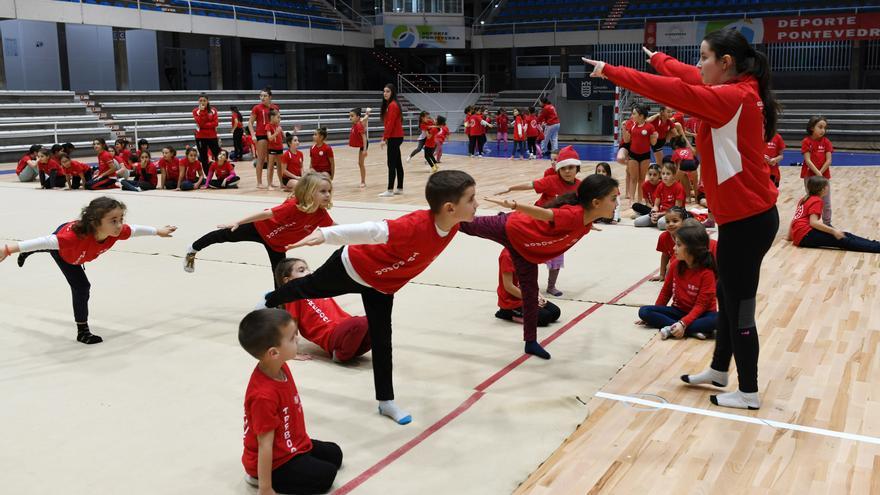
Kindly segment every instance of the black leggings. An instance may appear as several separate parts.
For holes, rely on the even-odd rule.
[[[207,174],[210,167],[210,160],[208,156],[209,148],[215,161],[218,155],[221,150],[218,138],[196,138],[196,144],[199,155],[199,159],[203,166],[204,173]]]
[[[234,150],[235,160],[241,160],[243,153],[243,136],[244,132],[242,128],[238,127],[233,132],[233,144]]]
[[[652,210],[651,206],[646,205],[641,203],[632,203],[632,209],[637,213],[641,215],[646,215],[650,214]]]
[[[86,275],[83,265],[75,265],[68,263],[61,258],[58,250],[50,250],[49,253],[62,272],[70,287],[71,291],[75,322],[80,323],[88,323],[88,303],[90,296],[90,283]]]
[[[142,191],[152,190],[156,188],[151,182],[136,180],[123,180],[119,182],[122,189],[128,191],[138,191],[138,187]]]
[[[254,223],[250,223],[239,226],[234,232],[227,228],[215,230],[206,234],[194,242],[192,246],[196,251],[200,251],[213,244],[231,242],[255,242],[263,245],[269,258],[271,266],[273,281],[275,268],[286,256],[286,252],[279,252],[272,249],[267,245],[256,229]]]
[[[539,307],[537,323],[537,327],[545,327],[559,319],[561,315],[561,309],[550,301],[546,301],[544,307]],[[521,321],[523,317],[522,307],[512,309],[498,309],[495,314],[496,318],[512,321],[516,318]]]
[[[731,357],[735,358],[739,381],[739,390],[746,393],[758,392],[757,377],[757,367],[759,352],[759,341],[755,320],[755,300],[763,258],[773,243],[779,227],[778,211],[775,206],[769,210],[745,219],[720,225],[717,252],[718,277],[717,286],[717,297],[719,305],[715,348],[711,368],[725,373],[729,368]]]
[[[536,136],[534,137],[527,137],[528,149],[529,153],[532,155],[536,155],[537,153],[536,142],[537,142],[537,138]]]
[[[477,136],[473,135],[469,135],[471,136],[468,136],[468,155],[470,156],[474,155],[476,149],[477,141]]]
[[[428,163],[429,166],[432,167],[436,164],[436,160],[434,156],[434,151],[435,153],[436,148],[426,148],[428,147],[424,148],[424,153],[425,159]]]
[[[369,327],[369,334],[372,347],[372,362],[376,400],[394,400],[392,369],[392,312],[394,295],[382,293],[374,289],[355,282],[346,272],[342,260],[342,247],[332,254],[328,260],[312,274],[289,282],[266,295],[266,307],[277,307],[286,303],[302,299],[335,297],[344,294],[357,293],[361,295]]]
[[[482,134],[477,136],[477,144],[476,142],[477,148],[477,152],[481,155],[482,155],[484,150],[484,146],[487,141],[487,138],[485,134]]]
[[[403,185],[404,173],[400,151],[403,141],[402,137],[394,137],[386,139],[388,177],[388,190],[392,190],[394,186],[395,178],[396,177],[398,189],[402,189]]]
[[[803,238],[798,247],[819,248],[827,247],[838,248],[844,250],[857,252],[880,253],[880,242],[860,237],[848,232],[844,232],[845,237],[839,240],[832,235],[812,228]]]
[[[424,149],[424,146],[426,142],[426,139],[419,139],[417,143],[417,148],[412,151],[410,155],[410,159],[411,158],[418,154],[418,153]]]
[[[41,170],[39,173],[40,182],[42,187],[46,189],[50,189],[60,187],[64,187],[66,183],[65,176],[58,174],[57,170],[52,170],[47,174]]]
[[[304,454],[296,455],[288,461],[272,471],[272,488],[279,493],[313,494],[326,493],[331,488],[344,457],[338,444],[312,439],[312,449]]]
[[[225,186],[223,186],[223,179],[212,179],[209,183],[209,187],[214,188],[218,188],[218,189],[222,188],[237,187],[237,182],[239,182],[240,178],[239,176],[233,176],[228,179]]]

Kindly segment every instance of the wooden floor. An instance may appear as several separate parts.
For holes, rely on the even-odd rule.
[[[645,399],[841,432],[880,437],[880,348],[880,255],[795,248],[783,238],[802,187],[794,169],[783,169],[784,180],[779,205],[783,223],[779,236],[764,262],[756,312],[761,342],[759,382],[763,403],[760,411],[740,411],[712,406],[707,398],[713,390],[683,386],[678,375],[705,369],[711,358],[712,346],[697,345],[692,341],[661,341],[656,337],[601,390],[618,395],[642,394]],[[595,397],[587,403],[590,413],[584,424],[514,493],[520,494],[647,493],[880,493],[880,445],[670,410],[649,410],[614,400]],[[839,228],[875,239],[880,233],[880,202],[876,201],[880,167],[840,168],[834,169],[833,190],[834,224]],[[736,383],[733,369],[731,391]]]
[[[709,390],[682,386],[678,375],[707,367],[713,346],[691,340],[665,342],[653,337],[600,391],[620,395],[642,394],[645,399],[701,409],[880,438],[880,292],[880,255],[793,248],[784,237],[802,186],[796,169],[784,167],[779,208],[782,220],[779,236],[764,262],[757,309],[761,348],[759,383],[763,402],[762,410],[749,412],[713,407],[708,400]],[[613,399],[584,397],[589,413],[581,425],[514,493],[520,494],[649,493],[829,493],[880,493],[880,445],[862,440],[853,440],[678,411],[634,407]],[[386,189],[385,152],[374,144],[367,160],[367,188],[360,189],[355,155],[349,147],[336,147],[337,171],[334,200],[424,206],[424,185],[430,174],[420,157],[406,165],[405,195],[379,199],[375,196]],[[879,167],[835,167],[833,183],[834,225],[866,237],[880,237],[880,202],[876,201],[880,174]],[[447,154],[440,168],[466,170],[477,179],[478,197],[494,194],[512,184],[540,178],[548,161],[479,160]],[[238,193],[283,198],[282,191],[256,191],[252,166],[239,162],[236,172],[243,177]],[[593,163],[606,157],[581,157],[586,161],[580,177],[593,172]],[[636,311],[625,299],[608,306],[618,312]],[[645,332],[634,325],[624,324],[618,332]],[[416,143],[405,143],[402,149],[405,157]],[[534,194],[517,193],[513,198],[532,199]],[[614,165],[614,173],[620,179],[624,168]],[[15,181],[15,175],[2,175],[1,181]],[[732,368],[732,388],[737,382]]]

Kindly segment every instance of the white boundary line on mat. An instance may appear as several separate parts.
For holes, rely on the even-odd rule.
[[[608,393],[600,391],[595,394],[595,397],[654,408],[654,410],[664,409],[686,413],[730,420],[740,422],[774,427],[775,428],[810,433],[847,440],[850,440],[880,445],[880,438],[865,435],[855,434],[793,424],[772,420],[696,408],[663,402],[647,400],[636,397]]]

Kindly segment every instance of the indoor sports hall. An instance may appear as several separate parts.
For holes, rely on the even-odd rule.
[[[260,162],[273,160],[274,135],[285,154],[302,154],[291,188],[316,169],[321,142],[332,148],[332,223],[325,232],[347,225],[389,221],[428,209],[425,185],[456,169],[472,176],[478,216],[527,215],[532,211],[580,208],[587,219],[592,202],[535,207],[540,181],[578,162],[576,191],[583,191],[600,163],[609,164],[618,205],[609,221],[593,221],[567,251],[551,292],[548,264],[536,262],[540,301],[559,307],[559,319],[537,329],[537,341],[551,359],[523,352],[523,311],[509,321],[496,316],[505,287],[498,243],[461,232],[392,298],[394,402],[411,416],[403,425],[377,412],[372,351],[341,363],[299,330],[297,357],[287,361],[306,429],[292,433],[339,445],[344,457],[328,489],[290,493],[385,494],[880,493],[880,425],[875,374],[880,364],[880,243],[880,203],[880,6],[871,2],[701,1],[301,1],[98,1],[0,0],[0,250],[0,380],[4,493],[280,494],[275,464],[253,464],[274,480],[252,476],[242,458],[256,424],[245,398],[251,374],[266,371],[239,343],[239,324],[274,288],[266,237],[200,249],[191,271],[185,270],[193,243],[207,233],[302,198],[276,184]],[[725,322],[698,338],[679,317],[686,339],[644,323],[640,308],[657,305],[661,290],[682,291],[680,274],[698,264],[685,234],[666,233],[676,247],[673,258],[661,258],[658,227],[633,210],[655,168],[646,175],[639,161],[662,162],[689,148],[693,153],[657,173],[682,186],[688,228],[705,233],[721,255],[712,255],[711,304],[721,321],[731,306],[715,289],[737,287],[748,273],[730,274],[733,242],[749,247],[768,234],[750,325],[748,303],[738,307],[727,387],[681,381],[710,367]],[[96,240],[88,264],[66,259],[64,227],[101,196],[123,202],[132,239]],[[758,408],[724,405],[726,392],[750,396],[737,373],[743,334],[756,331]],[[88,331],[104,341],[86,346],[71,307],[71,266],[87,275]],[[750,219],[729,212],[768,210],[755,205],[770,196],[779,229],[735,239],[730,228]],[[341,247],[328,243],[286,250],[315,271]],[[743,103],[717,122],[728,86],[754,84]],[[365,304],[356,293],[333,298],[348,315],[365,316]],[[806,246],[828,229],[850,243],[824,248]],[[774,158],[765,154],[768,121],[785,144]],[[720,32],[751,47],[722,58]],[[751,71],[766,59],[772,100]],[[725,189],[749,176],[766,194]],[[402,165],[404,186],[388,177],[396,159]],[[222,176],[217,158],[222,153],[235,171]],[[766,121],[772,101],[778,103],[778,120]],[[389,226],[380,245],[391,244],[397,231]],[[718,84],[706,81],[716,69],[727,76]],[[749,53],[751,66],[737,65],[736,54]],[[279,152],[278,171],[295,170]],[[799,227],[810,231],[795,243],[789,238]],[[757,135],[759,154],[742,144]],[[543,137],[529,136],[529,116]],[[524,309],[527,286],[516,281]],[[175,177],[162,159],[182,167]]]

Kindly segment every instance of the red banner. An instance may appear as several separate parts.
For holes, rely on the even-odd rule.
[[[820,15],[796,17],[763,18],[763,43],[776,43],[810,41],[831,41],[880,39],[880,13]]]

